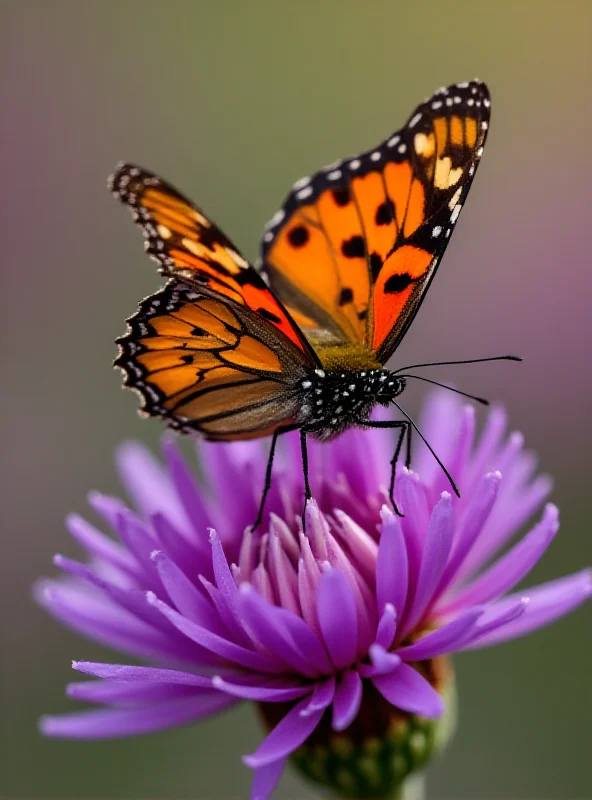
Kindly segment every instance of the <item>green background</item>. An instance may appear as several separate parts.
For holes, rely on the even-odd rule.
[[[458,358],[519,351],[525,364],[459,368],[444,374],[464,387],[502,401],[557,483],[553,498],[562,508],[561,534],[530,580],[536,582],[576,570],[590,561],[590,365],[592,274],[590,258],[592,11],[591,1],[405,2],[289,2],[90,0],[0,1],[1,168],[0,178],[3,470],[1,795],[16,797],[97,798],[235,798],[247,796],[248,771],[240,764],[240,753],[252,751],[262,734],[249,707],[197,726],[138,739],[96,743],[43,740],[34,727],[38,714],[74,708],[63,696],[71,659],[117,658],[59,627],[32,604],[29,587],[39,574],[52,574],[51,557],[55,550],[78,556],[61,523],[68,510],[82,511],[89,488],[118,492],[110,454],[118,441],[131,436],[156,444],[161,425],[138,420],[134,395],[120,391],[120,378],[110,367],[116,338],[140,297],[159,286],[153,263],[143,257],[139,234],[105,189],[106,177],[120,159],[135,161],[167,177],[207,210],[250,257],[255,257],[259,233],[295,179],[337,158],[370,147],[404,121],[416,103],[440,85],[478,76],[489,83],[493,98],[492,127],[485,158],[438,278],[400,352],[403,360]],[[429,772],[429,798],[590,798],[590,616],[582,611],[531,638],[457,659],[462,723],[452,748]],[[311,797],[310,790],[291,775],[284,777],[277,797]]]

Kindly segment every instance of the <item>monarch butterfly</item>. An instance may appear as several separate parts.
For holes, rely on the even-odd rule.
[[[272,436],[264,488],[255,527],[261,522],[278,436],[299,429],[305,481],[305,504],[311,496],[308,478],[307,435],[328,441],[351,426],[398,428],[399,435],[391,465],[390,499],[399,514],[394,498],[395,467],[407,433],[406,463],[410,461],[412,429],[424,438],[414,422],[396,402],[409,378],[429,379],[407,373],[411,366],[391,372],[383,368],[408,330],[434,276],[473,179],[486,140],[491,101],[485,83],[472,81],[440,89],[414,111],[406,125],[368,152],[339,161],[295,183],[284,204],[267,225],[262,239],[261,270],[257,271],[199,208],[154,174],[128,164],[120,165],[109,182],[114,195],[130,208],[145,237],[145,247],[169,281],[160,291],[142,301],[136,314],[128,320],[128,333],[116,341],[121,349],[115,363],[125,374],[124,384],[141,394],[143,414],[161,416],[174,430],[199,433],[211,440],[224,441]],[[393,421],[370,420],[375,404],[397,406],[405,419]],[[443,463],[426,442],[457,494],[458,489]],[[472,359],[459,364],[497,359]]]

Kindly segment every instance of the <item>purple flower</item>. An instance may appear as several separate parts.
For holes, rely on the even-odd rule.
[[[418,452],[414,471],[398,470],[395,495],[405,518],[395,516],[386,505],[391,439],[380,431],[349,431],[331,444],[311,443],[311,480],[315,501],[308,504],[305,534],[298,519],[303,489],[297,441],[289,437],[275,473],[263,526],[255,534],[245,529],[255,516],[265,469],[265,454],[258,443],[199,444],[206,487],[197,483],[171,441],[165,441],[165,468],[138,444],[124,444],[116,454],[121,478],[135,505],[134,512],[118,499],[92,493],[90,504],[118,538],[111,538],[77,515],[67,518],[71,535],[90,553],[87,565],[58,555],[54,561],[69,577],[40,583],[36,595],[50,613],[84,635],[155,665],[131,666],[74,661],[73,668],[99,680],[71,683],[67,695],[101,708],[42,718],[41,730],[50,736],[96,739],[145,733],[199,720],[245,699],[257,701],[271,733],[245,761],[255,771],[252,797],[268,798],[291,754],[309,775],[349,794],[379,795],[388,781],[398,784],[430,754],[437,733],[429,721],[442,716],[451,673],[443,656],[520,637],[575,609],[592,593],[592,575],[588,570],[526,591],[512,592],[543,554],[558,530],[558,510],[549,503],[534,526],[515,543],[516,532],[537,512],[551,489],[549,478],[533,476],[535,464],[518,433],[505,436],[506,415],[497,408],[489,414],[482,436],[475,438],[473,410],[442,394],[433,397],[424,416],[425,434],[457,480],[463,497],[458,499],[446,492],[446,479],[427,451]],[[395,747],[394,721],[425,735],[422,752],[385,776],[356,771],[355,763],[369,741]],[[339,758],[340,747],[347,769],[329,780],[327,758]],[[323,765],[312,761],[312,752],[325,752]]]

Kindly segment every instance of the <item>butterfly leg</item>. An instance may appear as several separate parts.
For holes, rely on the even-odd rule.
[[[377,421],[371,420],[362,423],[364,427],[372,428],[391,429],[399,429],[398,438],[394,454],[390,462],[391,468],[391,472],[389,486],[389,498],[395,512],[398,516],[403,517],[404,515],[398,507],[394,498],[394,494],[396,471],[396,467],[406,433],[407,437],[406,457],[405,463],[408,470],[410,466],[411,456],[411,428],[409,422],[405,420],[379,420]]]
[[[300,440],[302,460],[304,483],[305,494],[303,511],[302,512],[302,520],[303,530],[305,530],[305,514],[308,501],[311,499],[312,495],[309,483],[309,469],[308,454],[306,436],[306,430],[300,429]]]
[[[272,471],[277,441],[278,437],[282,434],[295,430],[297,426],[285,426],[275,430],[273,434],[267,462],[264,487],[259,506],[257,517],[254,523],[251,527],[252,532],[258,527],[262,520],[266,498],[270,490],[272,481]]]

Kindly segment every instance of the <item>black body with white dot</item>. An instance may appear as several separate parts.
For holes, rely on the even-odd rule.
[[[298,421],[301,430],[324,442],[337,436],[351,426],[363,426],[368,422],[372,409],[378,404],[387,408],[405,387],[405,380],[384,369],[373,369],[364,371],[330,372],[318,369],[300,383],[301,395],[301,403]]]

